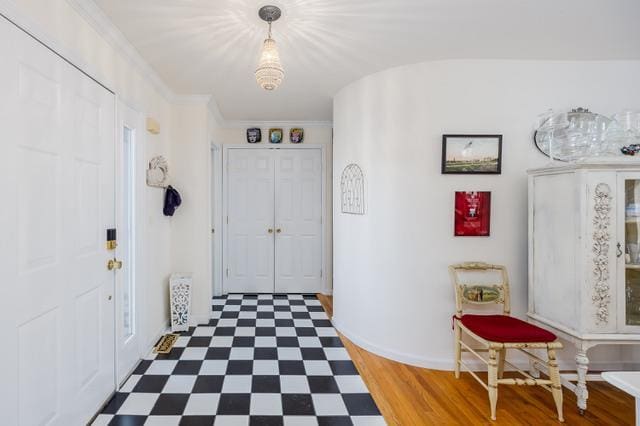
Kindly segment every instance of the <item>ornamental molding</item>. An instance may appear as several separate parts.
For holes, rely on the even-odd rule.
[[[594,267],[593,272],[595,280],[594,289],[592,300],[596,308],[596,324],[604,323],[608,323],[609,315],[609,306],[611,299],[609,281],[609,262],[610,234],[609,229],[611,220],[610,215],[612,208],[611,204],[612,200],[611,189],[609,185],[605,183],[600,183],[595,187],[594,202],[594,212],[593,225],[594,225],[592,250],[594,255],[593,260]]]

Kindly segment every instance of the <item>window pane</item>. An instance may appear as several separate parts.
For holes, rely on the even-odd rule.
[[[125,339],[133,335],[135,331],[134,326],[135,315],[134,308],[134,299],[135,295],[134,286],[134,263],[133,254],[135,253],[134,246],[134,171],[134,154],[133,131],[125,126],[123,138],[123,196],[122,203],[124,223],[122,225],[124,229],[123,235],[124,239],[121,246],[122,257],[124,261],[122,289],[122,295],[123,335]]]
[[[625,180],[625,239],[626,247],[625,260],[626,264],[625,285],[625,321],[627,325],[640,325],[640,240],[639,236],[640,222],[640,180]]]

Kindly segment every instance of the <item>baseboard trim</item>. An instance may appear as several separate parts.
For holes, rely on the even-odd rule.
[[[169,331],[170,327],[170,322],[166,320],[163,324],[147,343],[144,346],[142,353],[143,360],[153,349],[160,338]]]
[[[332,322],[334,326],[338,331],[355,344],[368,351],[385,358],[394,361],[419,367],[437,370],[453,371],[453,360],[434,359],[426,357],[403,353],[381,347],[359,336],[342,326],[338,317],[334,315]]]
[[[191,317],[189,320],[189,325],[191,326],[195,326],[204,325],[208,324],[211,318],[211,314],[207,314],[209,315],[191,315]]]
[[[334,327],[342,334],[352,342],[358,346],[374,354],[385,358],[394,361],[418,367],[436,370],[449,371],[453,371],[454,367],[453,354],[450,359],[444,358],[434,358],[404,353],[381,347],[361,337],[342,326],[340,320],[334,315],[332,322]],[[626,361],[607,361],[605,362],[598,361],[590,363],[589,368],[592,371],[601,371],[636,370],[640,368],[638,363]],[[527,371],[529,367],[528,361],[525,355],[513,353],[508,356],[509,361],[522,370]],[[474,371],[486,371],[486,365],[475,358],[465,359],[465,363]],[[559,366],[562,371],[575,371],[576,366],[573,360],[562,359],[558,360]]]

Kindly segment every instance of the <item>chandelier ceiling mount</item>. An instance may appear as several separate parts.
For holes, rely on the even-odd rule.
[[[277,6],[269,5],[265,5],[259,9],[258,14],[262,20],[268,23],[268,37],[264,40],[261,54],[258,66],[255,72],[256,82],[264,89],[270,91],[277,89],[282,82],[284,77],[284,70],[281,64],[275,40],[272,37],[271,27],[273,23],[281,17],[281,10]]]

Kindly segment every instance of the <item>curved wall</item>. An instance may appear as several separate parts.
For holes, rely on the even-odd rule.
[[[459,61],[422,63],[388,70],[364,78],[342,89],[334,99],[334,320],[337,328],[356,343],[378,354],[400,361],[430,368],[451,369],[453,354],[451,317],[454,312],[453,293],[447,274],[448,264],[468,260],[481,260],[507,265],[512,283],[513,314],[525,318],[527,295],[527,200],[526,169],[544,164],[549,161],[535,149],[531,139],[535,116],[549,108],[560,109],[583,105],[597,112],[609,115],[625,108],[640,108],[640,62]],[[440,175],[442,133],[503,134],[503,175]],[[492,190],[491,237],[453,238],[453,195],[456,190]],[[340,207],[340,173],[352,161],[361,165],[366,179],[366,216],[342,215]]]

